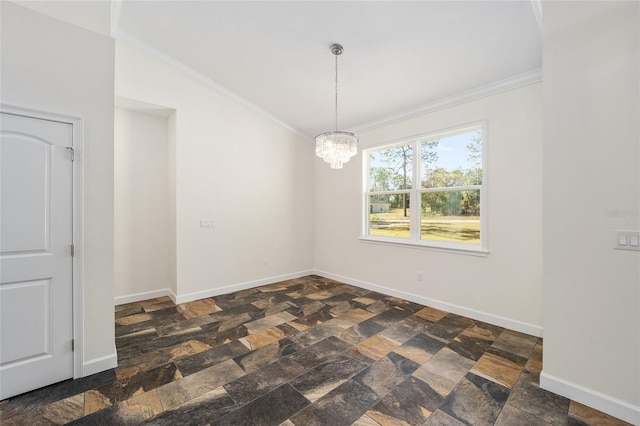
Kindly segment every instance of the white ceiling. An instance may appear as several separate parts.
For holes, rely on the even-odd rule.
[[[340,42],[346,51],[339,59],[339,119],[341,129],[347,129],[402,113],[436,101],[541,68],[541,42],[534,9],[530,1],[285,1],[128,1],[116,2],[112,19],[116,38],[131,39],[169,56],[212,82],[225,88],[294,129],[308,136],[334,129],[334,58],[329,49],[331,43]],[[82,15],[88,4],[102,4],[106,2],[79,2],[83,5],[75,15]],[[95,12],[87,18],[95,20]]]

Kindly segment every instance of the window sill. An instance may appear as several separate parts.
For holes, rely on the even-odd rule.
[[[431,242],[426,242],[422,241],[418,242],[409,240],[405,241],[390,238],[369,236],[361,236],[360,241],[364,243],[379,244],[384,245],[397,246],[416,249],[422,249],[441,252],[473,256],[482,257],[488,257],[489,251],[476,246],[467,248],[456,244],[456,245],[444,243],[439,244]]]

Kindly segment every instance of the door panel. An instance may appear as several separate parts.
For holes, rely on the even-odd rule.
[[[39,356],[50,356],[51,324],[50,313],[51,309],[49,292],[50,288],[50,280],[38,280],[27,282],[1,285],[0,290],[0,307],[2,311],[2,317],[7,320],[2,322],[0,333],[3,338],[0,350],[0,358],[5,366],[15,362]],[[20,321],[10,320],[12,318],[20,318]],[[30,336],[26,340],[24,336]]]
[[[72,162],[67,148],[73,144],[71,124],[9,114],[2,112],[0,118],[0,400],[5,398],[73,377],[72,259],[71,255],[72,233]]]
[[[2,155],[6,161],[2,161],[1,180],[13,180],[27,175],[29,179],[20,179],[20,185],[10,184],[3,186],[2,203],[0,210],[2,221],[1,235],[2,247],[2,255],[7,255],[30,251],[44,251],[49,249],[48,238],[49,222],[49,193],[48,188],[50,184],[51,151],[53,146],[45,141],[30,137],[14,134],[3,138],[2,145]]]

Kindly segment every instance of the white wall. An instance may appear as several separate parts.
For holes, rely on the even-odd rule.
[[[478,257],[419,249],[366,243],[359,240],[362,220],[362,156],[361,152],[340,171],[331,170],[321,159],[315,159],[315,238],[314,247],[316,268],[333,274],[338,278],[357,284],[381,286],[380,291],[397,292],[410,299],[534,334],[540,334],[542,323],[542,235],[542,85],[538,83],[466,103],[360,134],[361,148],[487,119],[488,129],[488,230],[488,257]],[[423,281],[418,283],[416,273],[420,269],[423,273]]]
[[[8,104],[84,118],[84,149],[78,152],[78,159],[83,169],[83,227],[82,258],[84,302],[84,372],[98,371],[115,365],[113,300],[113,98],[114,43],[111,39],[48,17],[3,0],[1,4],[1,102]]]
[[[165,293],[176,284],[170,281],[171,262],[175,264],[175,257],[171,257],[170,241],[171,237],[171,215],[169,171],[169,150],[168,117],[120,108],[115,108],[114,147],[114,159],[115,173],[114,177],[115,245],[115,297],[126,302],[126,296],[142,293],[149,296]]]
[[[312,144],[231,98],[186,76],[170,65],[125,44],[116,42],[116,95],[175,109],[176,243],[177,296],[179,301],[193,299],[307,272],[312,268],[312,244],[313,222],[312,199]],[[204,229],[199,227],[200,220],[214,220],[216,228]]]
[[[541,381],[542,386],[640,425],[640,252],[612,250],[613,229],[640,230],[640,186],[640,4],[636,2],[543,2],[544,133],[544,370]],[[626,213],[619,217],[607,213],[618,210]]]

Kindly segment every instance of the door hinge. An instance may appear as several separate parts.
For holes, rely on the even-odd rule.
[[[72,242],[71,247],[71,256],[74,257],[75,253],[75,246]]]
[[[75,339],[72,339],[71,343],[72,349],[73,352],[75,349]]]
[[[70,151],[71,155],[71,161],[74,161],[75,159],[75,151],[73,147],[66,147],[66,149]]]

